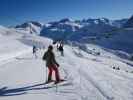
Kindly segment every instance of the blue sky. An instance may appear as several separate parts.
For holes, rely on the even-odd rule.
[[[0,24],[5,25],[12,25],[20,23],[31,20],[37,20],[35,21],[45,22],[57,20],[68,17],[74,19],[80,19],[93,17],[92,18],[106,17],[112,19],[128,18],[129,17],[132,15],[133,15],[133,0],[0,0]]]

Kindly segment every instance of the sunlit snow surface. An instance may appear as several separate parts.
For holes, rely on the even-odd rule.
[[[29,35],[21,33],[15,33],[14,30],[10,30],[1,28],[0,31],[0,100],[133,100],[133,73],[132,62],[123,59],[118,57],[110,52],[106,51],[100,47],[95,45],[88,44],[87,46],[90,53],[81,50],[77,47],[73,47],[69,45],[65,45],[64,50],[64,57],[60,56],[60,53],[56,50],[56,46],[54,46],[54,50],[56,58],[60,65],[59,70],[62,78],[69,80],[64,84],[59,84],[59,86],[49,87],[53,85],[47,86],[42,84],[46,81],[46,72],[47,72],[44,61],[42,61],[42,56],[44,52],[47,48],[49,44],[52,44],[52,40],[45,38],[43,38],[36,36]],[[40,48],[37,52],[38,58],[36,59],[32,54],[32,45],[36,45]],[[120,67],[120,70],[116,70],[111,67]],[[101,53],[101,55],[94,55],[97,51]],[[10,31],[8,35],[4,33],[6,30]],[[95,52],[94,50],[95,47]]]

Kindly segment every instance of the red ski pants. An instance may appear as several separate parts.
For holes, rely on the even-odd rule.
[[[50,65],[52,66],[48,66],[49,73],[48,76],[48,80],[51,80],[52,76],[52,73],[54,70],[55,74],[56,81],[57,81],[61,80],[60,79],[58,68],[54,65]]]

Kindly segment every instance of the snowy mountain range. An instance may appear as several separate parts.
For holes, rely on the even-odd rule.
[[[27,22],[21,25],[17,25],[15,28],[18,30],[24,30],[27,32],[54,39],[54,40],[58,40],[62,39],[65,41],[71,41],[83,43],[90,43],[97,44],[105,48],[109,48],[110,49],[123,51],[127,53],[133,53],[133,46],[132,48],[133,40],[132,41],[133,34],[132,36],[133,28],[132,30],[133,17],[132,17],[128,19],[114,20],[110,20],[106,18],[102,18],[92,19],[92,18],[80,20],[74,20],[67,18],[62,19],[62,20],[50,22],[46,24],[41,24],[38,22],[31,22],[33,21]]]
[[[75,39],[79,40],[79,38],[91,36],[102,35],[102,33],[109,32],[118,28],[119,28],[124,21],[123,20],[112,21],[108,19],[104,18],[100,18],[102,19],[85,19],[80,21],[79,19],[79,21],[75,21],[68,19],[63,19],[59,21],[53,22],[48,23],[48,26],[44,25],[44,26],[41,31],[40,34],[41,36],[45,36],[55,39],[63,39],[63,40],[67,39],[68,41],[68,39],[77,40]],[[57,35],[58,34],[60,35]]]
[[[54,38],[54,39],[57,38],[55,39],[62,38],[66,38],[65,36],[71,37],[69,35],[73,33],[74,34],[78,34],[76,33],[80,34],[84,32],[86,32],[86,34],[93,34],[112,30],[117,27],[117,28],[122,26],[127,20],[128,19],[116,20],[113,21],[106,18],[93,19],[89,18],[91,19],[76,20],[72,20],[68,18],[63,18],[65,19],[58,20],[60,21],[50,22],[46,24],[44,24],[34,21],[32,21],[26,22],[20,25],[15,26],[16,29],[24,30],[29,32],[30,33],[35,33],[39,34],[39,32],[41,36],[55,37]],[[60,37],[56,36],[57,32],[58,33]]]

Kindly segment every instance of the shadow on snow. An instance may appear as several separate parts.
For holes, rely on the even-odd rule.
[[[5,96],[13,96],[26,94],[29,92],[27,91],[36,90],[42,90],[49,89],[57,86],[55,85],[49,86],[45,86],[45,83],[40,83],[42,84],[37,84],[23,87],[18,88],[8,89],[8,87],[6,87],[0,88],[0,97]],[[59,86],[68,86],[72,84],[70,83],[66,83],[61,85]]]
[[[40,90],[52,88],[52,86],[48,86],[46,87],[42,85],[45,85],[45,83],[41,83],[43,84],[37,84],[29,86],[17,88],[12,89],[8,89],[8,87],[6,87],[0,88],[0,96],[12,96],[26,94],[28,91],[33,90]],[[38,86],[42,86],[43,87],[36,87]]]

